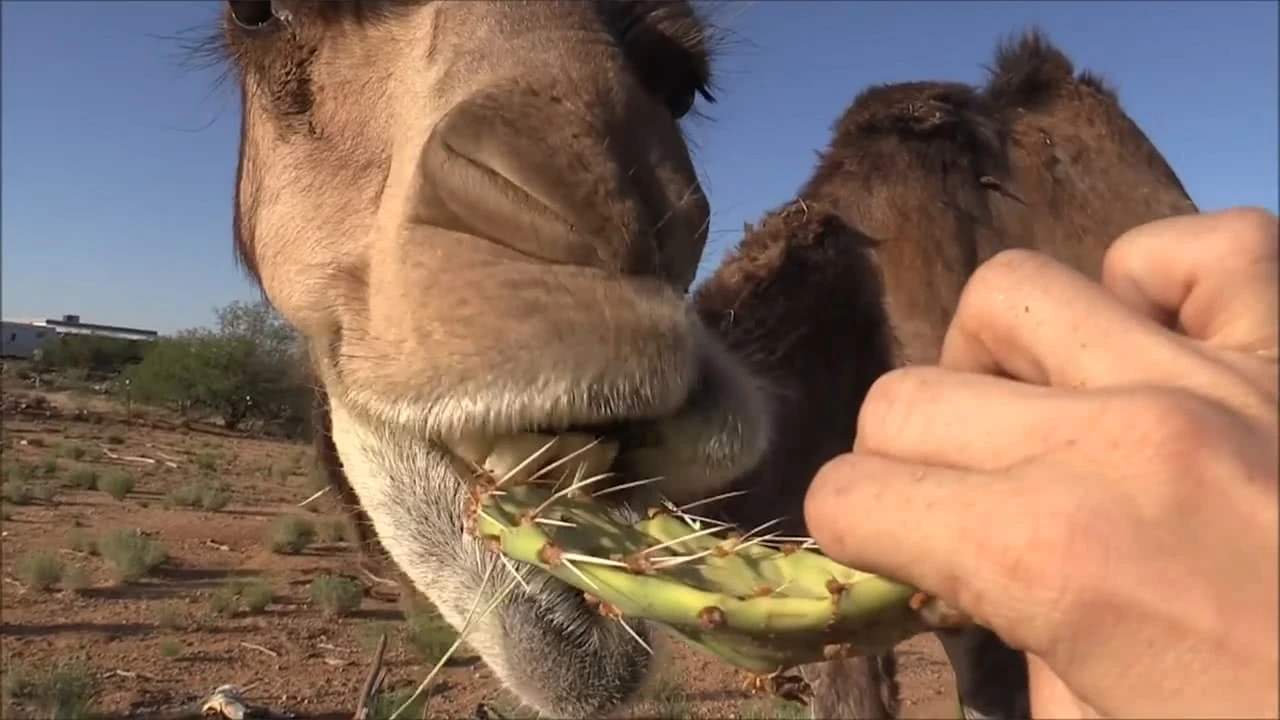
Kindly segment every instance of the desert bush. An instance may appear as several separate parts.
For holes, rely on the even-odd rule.
[[[210,594],[209,603],[210,609],[216,614],[230,616],[237,614],[243,606],[249,613],[261,613],[274,599],[274,591],[268,582],[259,578],[248,580],[231,580]]]
[[[24,505],[30,503],[32,499],[32,492],[31,485],[26,482],[21,480],[12,479],[4,482],[2,487],[0,487],[0,494],[7,501],[16,505]]]
[[[68,534],[67,547],[73,551],[92,555],[97,554],[97,548],[96,543],[92,537],[81,528],[73,528]]]
[[[97,487],[118,501],[122,501],[134,488],[136,481],[132,474],[124,470],[117,470],[99,478]]]
[[[125,437],[117,433],[107,434],[106,439],[107,444],[117,445],[121,445],[125,443]]]
[[[85,590],[91,585],[92,581],[91,575],[85,567],[77,564],[70,564],[64,570],[61,583],[64,589],[73,592],[79,592]]]
[[[131,582],[142,578],[167,560],[167,552],[162,544],[140,534],[137,530],[127,529],[117,529],[107,534],[98,543],[99,551],[114,567],[117,580],[124,582]]]
[[[324,536],[327,541],[332,542],[342,542],[347,541],[348,531],[346,522],[341,518],[331,518],[324,523]]]
[[[176,488],[169,493],[166,500],[170,505],[182,507],[199,508],[210,511],[216,511],[225,507],[230,501],[229,485],[224,482],[212,483],[204,479],[197,479]]]
[[[388,639],[388,652],[391,652],[391,644],[396,634],[396,624],[388,622],[371,622],[359,625],[356,632],[357,642],[362,650],[367,653],[375,652],[381,635],[385,634]]]
[[[42,502],[50,503],[54,500],[58,493],[58,489],[52,482],[39,482],[32,484],[30,491],[31,497]]]
[[[370,707],[368,716],[370,720],[389,720],[393,713],[403,705],[413,695],[414,687],[406,687],[397,690],[379,692],[375,697]],[[424,692],[399,716],[404,717],[418,717],[422,715],[423,705],[427,696]]]
[[[91,717],[92,701],[96,688],[92,673],[82,662],[72,662],[41,673],[29,672],[25,669],[6,667],[4,694],[10,703],[17,700],[34,707],[38,713],[37,717],[53,720],[86,720]]]
[[[42,474],[47,477],[56,475],[59,469],[58,461],[56,456],[51,456],[45,458],[42,462],[40,468]]]
[[[239,601],[237,589],[231,585],[225,585],[218,588],[211,593],[209,597],[208,604],[211,610],[216,614],[226,616],[233,616],[238,610]]]
[[[74,460],[82,460],[87,454],[87,450],[80,444],[69,442],[63,442],[58,447],[58,454],[62,457]]]
[[[162,607],[155,615],[157,625],[163,628],[173,630],[181,629],[184,625],[183,614],[178,606],[171,604]]]
[[[13,516],[13,509],[6,503],[0,500],[0,520],[10,520]]]
[[[77,468],[70,473],[67,478],[67,485],[74,488],[84,490],[91,490],[96,488],[99,478],[97,471],[91,468]]]
[[[30,481],[35,475],[36,468],[29,463],[19,461],[5,467],[5,479],[24,482]]]
[[[311,599],[326,614],[332,616],[347,616],[359,608],[363,598],[363,588],[355,581],[349,578],[328,573],[324,573],[314,579],[310,587]]]
[[[270,545],[273,552],[284,554],[296,554],[302,551],[315,540],[316,533],[314,524],[307,518],[294,515],[288,515],[277,519],[272,525],[270,531]]]
[[[39,591],[48,591],[62,579],[64,568],[63,562],[56,552],[37,550],[29,553],[18,560],[16,571],[17,576],[27,587]]]
[[[323,466],[319,462],[314,462],[308,467],[307,478],[307,487],[313,492],[317,492],[329,485],[329,481],[327,473]]]
[[[274,599],[274,591],[268,582],[260,579],[254,579],[244,584],[239,595],[249,613],[259,613],[265,610]]]
[[[161,640],[159,648],[161,655],[166,658],[174,658],[181,654],[182,646],[180,642],[173,638],[165,638]]]
[[[424,662],[431,664],[438,662],[450,649],[457,637],[457,632],[446,622],[436,609],[432,608],[407,614],[405,632],[407,643]]]
[[[206,451],[198,454],[194,459],[194,463],[200,468],[208,472],[212,472],[216,471],[219,463],[219,457],[213,452]]]
[[[223,483],[209,485],[204,488],[200,496],[200,507],[207,511],[217,511],[223,509],[229,502],[231,497],[229,486]]]

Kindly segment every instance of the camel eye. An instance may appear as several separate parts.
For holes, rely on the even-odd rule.
[[[228,4],[233,19],[240,27],[252,30],[262,28],[276,18],[272,0],[228,0]]]
[[[679,119],[685,116],[693,107],[696,97],[696,89],[691,87],[672,93],[667,99],[667,105],[674,118]]]

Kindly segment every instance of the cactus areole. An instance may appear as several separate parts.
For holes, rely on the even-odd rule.
[[[765,526],[747,532],[689,513],[657,498],[634,523],[623,522],[617,506],[600,497],[634,483],[618,484],[607,472],[584,478],[581,464],[575,474],[560,467],[555,475],[474,467],[468,530],[509,561],[531,565],[582,591],[601,614],[625,624],[629,617],[659,623],[687,641],[745,670],[772,675],[802,664],[839,657],[877,653],[921,632],[969,624],[969,620],[912,587],[842,565],[821,554],[812,540],[767,534]]]

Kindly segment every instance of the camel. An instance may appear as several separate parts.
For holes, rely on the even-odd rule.
[[[564,438],[544,464],[582,448],[577,437],[607,436],[614,454],[605,459],[620,477],[661,477],[652,490],[679,502],[742,486],[796,508],[816,465],[849,447],[859,399],[875,376],[904,361],[923,361],[958,289],[979,259],[1019,243],[1089,258],[1121,230],[1175,206],[1181,188],[1105,91],[1063,69],[1052,52],[1011,51],[987,91],[923,84],[882,88],[857,99],[813,180],[795,203],[752,232],[710,280],[691,293],[710,215],[678,122],[700,101],[711,102],[713,27],[684,0],[391,2],[228,0],[218,30],[218,46],[239,79],[242,113],[233,216],[236,256],[270,302],[305,337],[317,388],[317,455],[355,520],[362,546],[379,552],[456,627],[506,570],[462,530],[468,478],[458,469],[489,455],[526,451],[535,432]],[[466,641],[523,702],[554,717],[598,717],[624,706],[644,683],[652,658],[622,627],[592,611],[580,594],[547,575],[522,567],[523,583],[471,628]],[[819,696],[854,697],[859,713],[893,711],[891,656],[816,668]],[[766,511],[767,499],[725,507],[740,518]],[[1105,165],[1088,166],[1085,150],[1106,150]],[[619,517],[631,512],[626,493],[617,493]],[[631,629],[646,639],[654,629],[635,622]]]

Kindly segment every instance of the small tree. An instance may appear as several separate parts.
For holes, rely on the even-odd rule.
[[[134,395],[139,401],[168,404],[185,415],[194,408],[216,413],[228,429],[236,429],[250,417],[300,427],[305,423],[308,386],[299,370],[302,364],[301,347],[295,332],[264,300],[257,303],[235,302],[216,310],[218,325],[216,330],[200,329],[188,330],[158,341],[139,365],[128,373]]]

